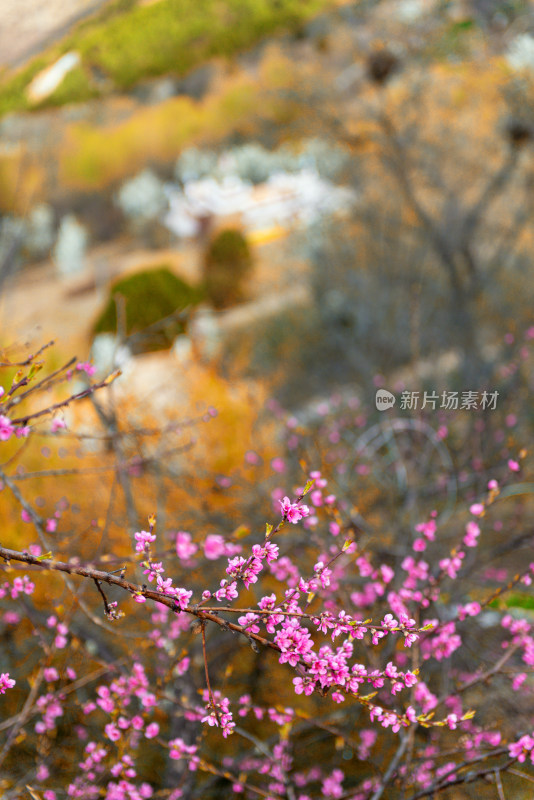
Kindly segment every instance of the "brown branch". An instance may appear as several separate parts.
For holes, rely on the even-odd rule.
[[[18,715],[13,727],[8,736],[5,744],[0,754],[0,767],[1,767],[11,748],[19,732],[32,713],[33,706],[38,694],[44,676],[43,672],[43,668],[40,668],[37,676],[32,686],[21,711]]]
[[[267,799],[272,798],[272,800],[284,800],[279,794],[268,791],[240,779],[240,777],[233,775],[227,771],[221,770],[217,768],[213,765],[206,762],[200,758],[199,767],[202,771],[221,777],[223,777],[235,784],[239,784],[249,791],[251,791]]]
[[[0,546],[0,558],[7,562],[15,561],[35,566],[45,570],[58,571],[65,574],[78,576],[100,581],[121,588],[134,596],[141,595],[145,598],[164,605],[176,612],[181,610],[202,620],[214,622],[222,628],[231,630],[243,635],[248,639],[253,639],[260,644],[280,652],[280,647],[273,642],[257,634],[248,632],[243,626],[230,622],[221,617],[217,613],[207,612],[200,608],[188,606],[184,609],[180,609],[174,598],[143,586],[132,583],[119,576],[100,570],[88,565],[82,565],[72,562],[63,562],[52,559],[42,560],[25,552],[16,551]]]
[[[492,766],[483,770],[476,772],[471,771],[462,776],[450,779],[457,772],[476,763],[508,752],[508,748],[505,746],[470,760],[467,760],[454,767],[435,781],[430,786],[411,796],[409,800],[418,800],[424,797],[432,796],[437,793],[447,789],[452,786],[464,783],[471,783],[491,773],[495,773],[496,767]],[[497,768],[501,771],[508,769],[517,759],[513,758]]]
[[[22,417],[10,420],[14,424],[27,424],[28,421],[38,418],[44,415],[48,415],[57,410],[65,407],[73,402],[90,396],[99,389],[107,386],[117,377],[122,373],[118,370],[96,384],[91,385],[82,391],[72,395],[68,398],[39,411],[31,413]]]
[[[42,352],[55,344],[55,340],[52,340],[42,346],[39,350],[27,357],[27,359],[21,362],[0,362],[0,368],[7,368],[22,367],[30,365]]]
[[[203,619],[200,623],[201,627],[202,647],[203,656],[205,671],[206,683],[211,706],[216,716],[219,726],[221,725],[221,721],[219,711],[214,698],[209,677],[208,662],[207,663],[206,643],[205,628],[206,624]]]
[[[42,389],[47,388],[49,383],[56,377],[71,367],[76,363],[78,357],[73,357],[61,367],[46,376],[40,381],[33,385],[26,391],[19,395],[8,403],[5,410],[9,410],[13,406],[19,404],[24,398],[33,393]]]
[[[108,672],[116,670],[119,662],[115,663],[98,669],[78,679],[69,685],[60,689],[53,693],[53,696],[58,698],[63,695],[67,695],[76,691],[80,688],[97,679]],[[36,713],[41,713],[35,706],[31,710],[29,715],[25,716],[25,709],[8,719],[0,722],[0,731],[5,730],[16,724],[24,717],[21,724],[24,724],[29,716],[33,716]]]
[[[380,782],[380,784],[372,796],[370,800],[380,800],[386,788],[391,781],[409,743],[409,736],[405,733],[401,738],[401,740],[396,752],[388,767],[386,772]]]

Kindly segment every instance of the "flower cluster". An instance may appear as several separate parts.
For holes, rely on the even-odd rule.
[[[292,503],[286,495],[283,499],[279,501],[283,517],[293,524],[297,523],[302,519],[310,515],[310,511],[308,506],[297,503]]]
[[[212,700],[207,690],[205,690],[203,697],[206,703],[206,708],[207,714],[201,718],[201,722],[205,722],[210,726],[220,727],[223,735],[225,738],[233,733],[236,724],[233,720],[233,716],[230,710],[230,702],[228,698],[221,696],[220,692],[214,692]]]
[[[149,582],[156,581],[156,587],[157,591],[166,596],[174,598],[176,602],[177,609],[182,610],[186,609],[192,596],[193,592],[180,587],[174,587],[172,577],[164,578],[165,571],[162,562],[155,562],[151,560],[150,553],[150,545],[156,541],[156,536],[153,532],[155,524],[155,520],[151,522],[150,532],[144,531],[137,532],[133,535],[136,541],[136,552],[144,555],[146,560],[142,563],[145,567],[144,574],[147,575]],[[135,596],[136,602],[146,602],[145,596],[141,593]]]
[[[16,683],[15,679],[10,678],[9,673],[0,673],[0,694],[5,694],[6,690],[12,688]]]

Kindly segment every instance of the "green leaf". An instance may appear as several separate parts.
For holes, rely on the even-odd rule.
[[[314,478],[307,481],[307,482],[302,493],[302,496],[306,495],[310,490],[314,484],[315,482]]]

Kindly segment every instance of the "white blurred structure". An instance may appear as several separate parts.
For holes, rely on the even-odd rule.
[[[506,59],[508,64],[513,70],[518,71],[527,70],[534,71],[534,37],[526,32],[518,35],[511,41],[506,54]]]
[[[84,269],[88,240],[88,235],[86,229],[76,218],[73,214],[69,214],[62,217],[60,224],[57,238],[53,253],[54,262],[60,276],[66,277],[80,273]]]
[[[62,82],[66,75],[73,69],[80,64],[80,55],[76,52],[72,51],[65,54],[57,61],[52,65],[41,71],[32,81],[28,87],[27,91],[28,99],[32,102],[37,103],[49,96]]]
[[[239,216],[244,229],[252,233],[279,227],[287,229],[309,225],[325,214],[349,210],[358,197],[353,190],[338,186],[320,177],[316,169],[306,168],[295,172],[279,172],[272,175],[263,183],[253,184],[235,175],[227,175],[220,180],[210,177],[185,182],[182,190],[172,185],[165,187],[170,209],[163,219],[164,224],[176,235],[182,237],[194,237],[200,233],[202,220],[208,217],[220,218]]]
[[[117,337],[111,333],[102,333],[96,335],[93,341],[91,349],[91,355],[99,377],[104,377],[117,369],[121,370],[123,375],[128,372],[132,365],[133,356],[127,346],[119,344]]]
[[[424,0],[401,0],[396,8],[396,15],[399,20],[405,23],[410,23],[415,22],[423,16],[426,10]]]
[[[32,257],[45,257],[49,252],[54,242],[55,236],[55,222],[53,208],[47,204],[43,203],[33,207],[29,214],[25,244]]]
[[[137,221],[147,221],[157,219],[167,208],[167,199],[163,183],[151,170],[146,169],[122,185],[116,196],[116,202],[126,216]]]

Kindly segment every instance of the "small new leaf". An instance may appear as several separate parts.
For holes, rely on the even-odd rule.
[[[39,363],[34,363],[31,367],[28,374],[28,380],[32,380],[37,373],[43,368],[43,366],[42,362],[37,362]]]
[[[52,557],[52,552],[50,551],[37,557],[37,560],[40,561],[50,560]]]
[[[287,722],[279,728],[279,736],[281,741],[288,741],[289,737],[292,727],[292,722]]]
[[[122,371],[118,369],[119,370],[116,370],[108,376],[106,378],[102,383],[102,387],[106,387],[108,386],[113,382],[121,375],[122,375]]]
[[[472,719],[475,715],[476,712],[473,710],[469,710],[462,716],[461,720],[464,721]]]
[[[240,525],[233,533],[233,538],[239,539],[244,538],[250,534],[251,530],[248,526],[244,525]]]

